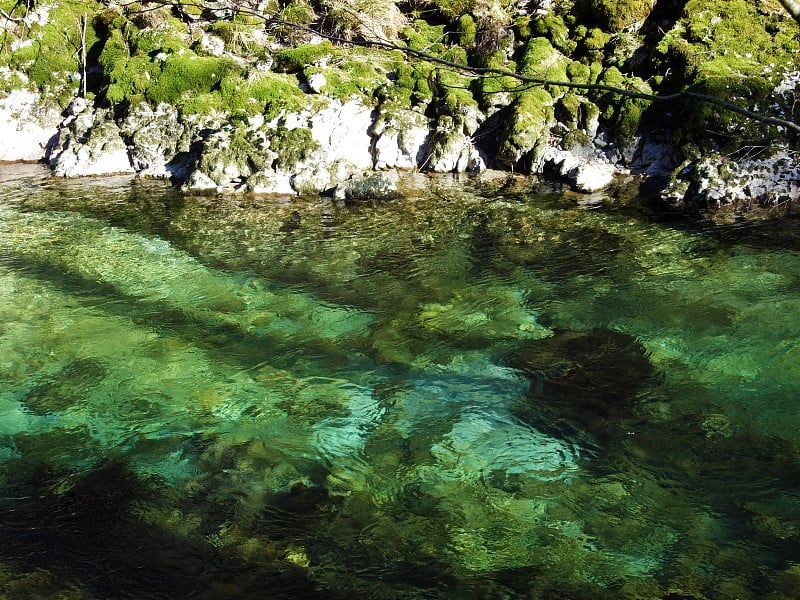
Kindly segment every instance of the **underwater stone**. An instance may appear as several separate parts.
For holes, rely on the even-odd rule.
[[[536,422],[537,416],[530,420],[530,415],[539,412],[538,418],[552,410],[561,418],[595,433],[613,433],[619,425],[618,421],[631,415],[633,405],[641,389],[658,381],[658,375],[643,345],[635,337],[623,332],[605,329],[593,329],[588,331],[574,331],[556,330],[553,336],[530,342],[510,354],[508,364],[526,374],[532,380],[525,407],[521,407],[519,417]]]
[[[338,184],[335,189],[334,194],[334,198],[342,200],[389,200],[399,197],[396,180],[383,173],[362,173]]]
[[[101,382],[106,375],[106,369],[102,363],[95,359],[79,359],[70,363],[46,381],[33,388],[23,399],[25,406],[34,413],[41,415],[65,410],[82,401],[88,393]]]

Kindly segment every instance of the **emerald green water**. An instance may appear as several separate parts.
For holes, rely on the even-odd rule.
[[[796,598],[800,587],[800,238],[797,221],[724,227],[654,218],[646,207],[607,202],[584,207],[559,194],[481,187],[442,178],[396,202],[344,207],[326,200],[181,198],[161,184],[120,180],[55,181],[36,167],[5,166],[0,168],[0,584],[4,598],[763,598]]]

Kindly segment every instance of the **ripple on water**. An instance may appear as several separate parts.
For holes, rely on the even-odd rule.
[[[253,597],[360,590],[365,597],[554,597],[555,593],[597,597],[713,596],[721,588],[744,598],[779,589],[790,576],[798,539],[798,419],[792,403],[800,386],[796,285],[800,259],[794,250],[719,247],[712,237],[604,210],[585,211],[531,197],[497,202],[467,192],[363,208],[338,207],[324,201],[180,200],[150,185],[113,182],[93,196],[82,182],[41,181],[37,169],[0,170],[8,199],[0,208],[0,438],[3,557],[27,572],[39,567],[63,580],[134,597],[192,597],[228,582],[222,597]],[[154,583],[166,575],[164,556],[180,571],[162,590]]]

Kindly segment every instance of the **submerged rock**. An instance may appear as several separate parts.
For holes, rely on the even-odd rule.
[[[334,191],[334,198],[342,200],[351,200],[355,201],[364,200],[390,200],[399,197],[399,193],[396,180],[395,178],[383,173],[363,173],[357,176],[353,176],[337,185]]]
[[[641,390],[657,380],[657,371],[651,363],[644,347],[636,338],[626,333],[604,329],[595,329],[587,331],[572,331],[556,330],[551,337],[529,342],[509,355],[508,364],[530,377],[531,384],[525,405],[518,408],[519,416],[527,421],[555,418],[601,435],[616,431],[619,425],[618,421],[631,416],[635,402]]]
[[[79,359],[70,363],[46,381],[33,388],[23,399],[25,406],[34,413],[39,415],[66,410],[72,406],[79,403],[105,378],[107,370],[98,359]]]

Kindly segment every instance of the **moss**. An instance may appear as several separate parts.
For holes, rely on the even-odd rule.
[[[570,33],[562,17],[553,13],[549,13],[543,17],[534,20],[532,24],[532,33],[539,36],[545,37],[550,40],[554,47],[566,54],[572,53],[575,49],[577,45],[570,37]]]
[[[312,24],[316,17],[313,9],[308,3],[303,0],[294,0],[287,5],[280,13],[281,19],[287,22],[304,26]]]
[[[135,97],[144,96],[154,75],[158,72],[158,67],[145,56],[136,56],[116,66],[109,76],[109,83],[105,91],[106,98],[111,104],[121,103]]]
[[[583,47],[590,53],[597,52],[601,52],[611,39],[611,35],[598,28],[592,28],[587,31],[586,34],[582,39]]]
[[[468,48],[474,45],[476,38],[477,30],[477,26],[473,17],[468,14],[464,14],[459,18],[457,26],[458,30],[458,44],[465,48]]]
[[[561,97],[558,104],[560,111],[559,120],[565,123],[568,127],[575,128],[579,126],[580,122],[581,108],[583,101],[581,97],[574,93],[570,92]]]
[[[487,108],[497,104],[498,97],[509,96],[513,90],[518,89],[520,84],[519,80],[509,76],[490,75],[479,78],[475,84],[481,107]],[[489,62],[487,66],[494,68],[503,68],[513,72],[516,68],[516,64],[505,64],[503,60],[502,54],[498,52]],[[500,104],[507,104],[507,102],[500,102]]]
[[[748,108],[769,112],[776,109],[781,104],[769,96],[770,89],[788,72],[796,70],[796,57],[800,47],[796,34],[796,24],[776,5],[771,7],[764,3],[753,3],[742,0],[688,0],[681,18],[654,48],[652,64],[662,72],[670,71],[670,77],[663,80],[661,87],[666,93],[686,88],[734,102]],[[685,106],[684,140],[707,146],[735,146],[742,138],[767,140],[776,133],[773,129],[709,104],[692,101]],[[785,105],[783,115],[791,114],[791,107]]]
[[[602,63],[596,61],[589,65],[590,70],[590,74],[589,83],[598,83],[599,78],[603,71]]]
[[[290,73],[300,72],[305,68],[316,64],[324,59],[333,55],[335,51],[331,43],[327,40],[317,44],[306,43],[292,48],[287,48],[280,51],[275,54],[275,70],[279,72]]]
[[[315,73],[325,74],[326,82],[324,93],[329,96],[342,100],[346,100],[357,97],[366,102],[372,101],[378,88],[386,83],[386,75],[379,64],[362,60],[345,60],[333,68],[309,67],[303,70],[303,74],[307,80]]]
[[[459,46],[451,46],[444,52],[443,57],[444,59],[457,64],[464,65],[468,65],[468,58],[467,53],[464,49]]]
[[[642,116],[644,112],[649,105],[649,102],[637,99],[625,99],[619,111],[619,117],[616,126],[616,131],[619,138],[625,142],[630,142],[638,132],[642,120]]]
[[[590,67],[577,61],[572,61],[567,67],[566,71],[570,81],[572,82],[585,84],[589,82],[592,74]]]
[[[228,106],[223,100],[219,93],[215,93],[206,92],[191,95],[184,99],[181,104],[181,110],[184,114],[197,115],[210,115],[227,111]]]
[[[608,31],[619,32],[645,19],[651,12],[655,4],[654,0],[590,0],[591,8],[594,15]]]
[[[191,92],[192,94],[209,92],[220,84],[225,77],[233,73],[240,73],[242,69],[232,60],[227,58],[199,57],[189,51],[182,54],[173,54],[167,58],[157,80],[149,86],[146,95],[149,101],[156,105],[162,102],[170,104],[180,104],[186,93]]]
[[[131,50],[133,54],[144,54],[148,55],[159,52],[170,53],[174,53],[186,48],[189,46],[190,41],[188,37],[170,29],[147,29],[141,31],[130,40]]]
[[[51,6],[47,22],[43,25],[35,22],[28,26],[4,23],[2,56],[0,62],[6,64],[12,69],[25,74],[36,89],[50,96],[64,107],[77,91],[79,79],[78,72],[80,67],[78,60],[80,44],[81,17],[99,10],[95,2],[80,2],[76,0],[65,0]],[[93,26],[86,29],[86,47],[91,48],[98,40],[98,34]],[[18,16],[25,13],[25,3],[16,2],[9,5],[6,11]],[[10,44],[15,41],[23,44],[10,52]]]
[[[624,142],[630,142],[638,132],[644,111],[650,106],[650,102],[642,99],[622,98],[616,94],[609,92],[602,95],[598,101],[602,109],[602,116],[605,121],[614,128],[616,135]],[[608,86],[635,90],[647,94],[653,94],[648,84],[638,77],[626,77],[615,67],[610,67],[603,73],[600,83]]]
[[[517,39],[524,41],[528,40],[534,35],[533,30],[533,21],[529,15],[519,15],[515,21],[515,28],[517,35]]]
[[[419,63],[417,64],[400,64],[396,70],[396,87],[407,90],[409,99],[416,104],[430,102],[433,98],[433,92],[431,89],[429,81],[432,75],[434,69],[429,63]]]
[[[287,129],[286,127],[280,126],[271,132],[269,136],[270,148],[278,154],[274,167],[279,168],[289,168],[308,157],[310,152],[319,148],[319,144],[313,139],[310,129],[302,128]]]
[[[404,28],[401,32],[401,36],[407,43],[409,48],[438,56],[441,56],[445,49],[444,42],[447,38],[444,25],[432,25],[422,20],[415,20],[412,24]]]
[[[440,110],[446,114],[455,116],[461,114],[463,107],[477,107],[477,103],[470,90],[470,79],[448,70],[441,70],[437,72],[437,85],[441,97]]]
[[[509,126],[501,142],[498,154],[498,159],[511,166],[517,164],[527,156],[531,154],[536,154],[549,138],[549,124],[553,117],[553,99],[547,91],[541,88],[531,88],[517,94],[511,108],[511,117],[509,121]]]
[[[528,42],[523,56],[521,60],[520,69],[521,73],[527,76],[546,79],[552,81],[568,81],[566,69],[570,61],[556,50],[547,38],[537,37]],[[557,86],[549,86],[551,95],[557,95],[561,92]]]
[[[283,75],[271,73],[261,73],[255,78],[250,80],[248,94],[253,98],[268,105],[280,101],[288,101],[292,98],[298,99],[305,96],[300,89],[296,78],[292,76]]]
[[[122,36],[122,32],[118,29],[114,29],[103,45],[103,48],[97,60],[107,78],[111,79],[115,72],[122,72],[125,68],[125,64],[130,57],[130,51],[128,48],[128,44]]]
[[[562,140],[562,148],[566,150],[571,150],[587,146],[591,143],[591,138],[583,131],[575,129],[567,133]]]
[[[746,138],[761,137],[764,141],[775,133],[737,113],[724,109],[712,104],[693,100],[687,103],[684,113],[685,130],[689,140],[705,147],[716,145],[722,140],[727,145],[739,146],[738,139],[729,139],[729,134],[738,132]],[[710,69],[701,69],[690,89],[695,92],[723,99],[747,108],[764,104],[770,97],[773,87],[769,81],[763,77],[754,76],[748,77],[734,77],[724,69],[722,72]],[[713,133],[721,134],[714,137]]]

